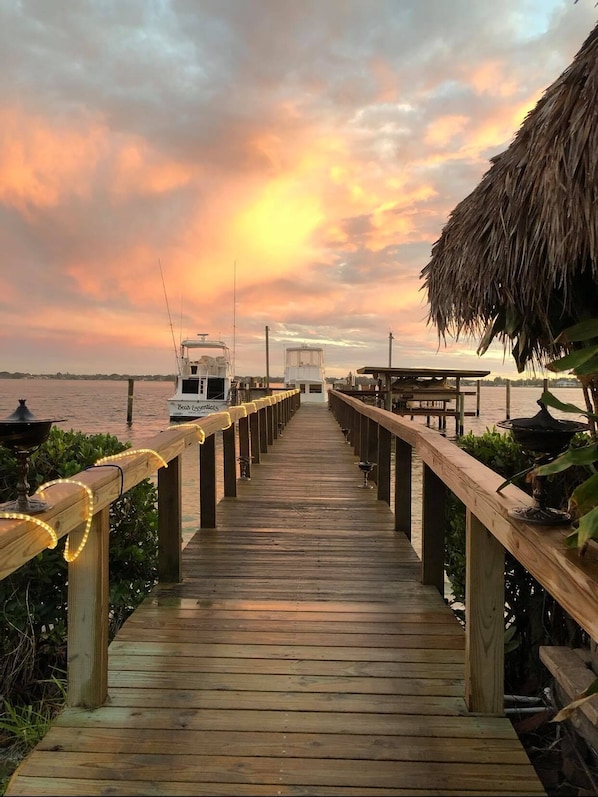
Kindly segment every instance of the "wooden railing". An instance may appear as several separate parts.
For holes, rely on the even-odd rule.
[[[102,705],[107,696],[109,584],[108,571],[109,507],[120,496],[157,471],[158,505],[158,578],[160,582],[175,583],[181,581],[182,545],[182,451],[191,446],[199,445],[200,489],[200,528],[216,527],[217,484],[215,436],[221,432],[224,496],[236,497],[238,456],[248,459],[247,469],[260,461],[260,454],[266,452],[299,404],[299,390],[281,392],[210,415],[203,419],[170,427],[139,446],[50,486],[43,494],[50,508],[31,519],[0,519],[0,580],[6,577],[48,547],[55,535],[59,539],[69,534],[70,551],[77,551],[85,534],[87,538],[78,556],[68,565],[68,644],[67,701],[69,705],[91,708]]]
[[[444,590],[444,561],[445,507],[447,491],[454,493],[466,506],[466,616],[465,697],[470,712],[503,714],[504,695],[504,550],[508,550],[594,640],[598,640],[598,556],[595,545],[582,557],[564,545],[568,528],[537,526],[513,520],[508,514],[509,509],[532,502],[529,495],[512,485],[496,492],[505,479],[482,464],[437,432],[332,390],[329,394],[330,409],[360,458],[378,463],[374,471],[379,499],[391,503],[391,453],[394,441],[395,453],[394,512],[396,529],[411,535],[412,477],[412,453],[416,451],[423,465],[422,498],[422,582]]]

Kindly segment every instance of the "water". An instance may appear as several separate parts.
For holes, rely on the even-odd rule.
[[[135,448],[143,448],[149,439],[170,426],[167,402],[173,391],[173,382],[136,381],[134,387],[132,423],[127,425],[128,391],[128,380],[90,380],[8,379],[0,379],[0,419],[7,417],[16,409],[19,399],[26,398],[27,406],[37,419],[48,418],[67,419],[55,425],[60,429],[80,431],[86,434],[111,434]],[[186,448],[182,455],[183,483],[182,504],[182,518],[183,540],[185,545],[198,527],[199,513],[199,482],[198,447]],[[222,468],[218,468],[220,498],[222,494]]]
[[[37,418],[66,418],[58,426],[64,429],[73,429],[87,434],[110,433],[135,445],[169,427],[167,400],[173,390],[172,382],[135,381],[132,425],[127,424],[127,403],[128,381],[91,380],[0,379],[0,420],[13,412],[21,398],[25,398],[29,408]],[[464,421],[465,430],[479,434],[506,418],[506,388],[482,385],[479,417],[466,417]],[[542,393],[541,387],[511,387],[511,418],[532,416],[539,410],[536,403]],[[583,406],[583,395],[580,388],[559,388],[551,391],[562,401]],[[476,396],[465,396],[465,411],[476,411]],[[449,437],[454,434],[454,422],[447,418],[447,433]],[[551,413],[556,417],[579,418],[551,409]],[[415,422],[425,423],[425,418],[418,417]]]
[[[67,419],[57,424],[59,428],[84,432],[85,434],[108,433],[135,447],[144,447],[143,443],[170,425],[168,416],[167,401],[173,390],[172,382],[135,381],[132,423],[127,425],[128,381],[96,380],[7,379],[0,379],[0,419],[7,417],[16,409],[19,399],[26,398],[28,408],[39,419],[46,418]],[[183,454],[183,536],[186,541],[197,528],[199,509],[198,486],[198,447],[189,447]],[[464,417],[464,431],[480,435],[506,418],[506,387],[483,385],[480,391],[480,417]],[[537,401],[542,393],[541,387],[512,387],[510,418],[530,417],[538,411]],[[421,533],[421,502],[418,495],[421,485],[420,464],[416,458],[414,475],[413,540],[417,551]],[[562,401],[584,406],[581,388],[561,388],[551,391]],[[476,398],[475,394],[465,398],[465,411],[476,411]],[[454,436],[455,428],[453,419],[447,419],[447,436]],[[551,414],[558,418],[581,419],[552,409]],[[220,497],[222,493],[222,468],[218,467]],[[425,417],[418,417],[414,422],[425,424]]]

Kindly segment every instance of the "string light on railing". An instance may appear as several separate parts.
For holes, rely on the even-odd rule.
[[[51,538],[51,542],[47,546],[47,548],[52,549],[56,547],[58,543],[58,538],[54,529],[46,522],[36,517],[17,512],[0,512],[0,519],[14,520],[18,520],[30,522],[44,529],[48,533]]]
[[[226,411],[222,412],[227,416],[228,420],[228,425],[222,428],[222,432],[223,431],[230,429],[233,424],[232,418],[230,414],[230,412]]]
[[[84,489],[87,495],[88,503],[87,510],[86,523],[82,539],[77,549],[74,554],[70,553],[69,535],[67,535],[63,557],[66,561],[70,563],[74,561],[81,553],[88,539],[91,527],[93,515],[94,499],[92,490],[84,483],[76,480],[66,479],[58,479],[42,484],[37,491],[42,493],[49,487],[59,484],[74,484]]]
[[[134,455],[145,453],[155,456],[160,462],[161,467],[168,467],[168,463],[164,459],[159,453],[152,449],[146,448],[141,448],[139,449],[128,449],[122,452],[110,455],[96,460],[95,464],[98,465],[111,462],[112,460],[125,458]]]
[[[202,445],[205,443],[206,437],[205,431],[203,429],[199,424],[189,422],[185,422],[168,427],[168,430],[180,429],[182,427],[191,427],[195,428],[198,433],[199,437],[199,444]]]

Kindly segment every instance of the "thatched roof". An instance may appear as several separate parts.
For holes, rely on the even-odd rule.
[[[525,120],[508,149],[491,160],[492,165],[474,191],[456,206],[433,249],[431,260],[421,273],[430,304],[429,321],[436,326],[440,337],[470,335],[480,337],[479,353],[483,353],[494,338],[512,352],[520,372],[528,364],[543,364],[561,350],[552,343],[561,330],[586,317],[598,317],[598,24],[571,64],[549,88]]]

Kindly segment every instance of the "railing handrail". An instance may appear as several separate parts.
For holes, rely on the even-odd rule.
[[[593,548],[583,557],[565,545],[566,530],[561,527],[536,526],[515,520],[508,515],[509,509],[533,502],[527,493],[511,484],[498,493],[497,489],[505,479],[436,431],[402,418],[389,411],[365,404],[358,399],[347,396],[338,391],[330,391],[330,397],[339,399],[353,410],[371,420],[412,447],[422,461],[465,505],[467,509],[505,549],[509,551],[594,640],[598,639],[598,556]]]
[[[132,448],[130,456],[113,458],[118,467],[92,466],[52,486],[44,496],[51,506],[37,517],[49,525],[60,539],[81,526],[87,519],[88,493],[69,481],[81,483],[91,490],[93,497],[93,515],[99,513],[126,492],[156,472],[161,466],[161,461],[169,462],[178,456],[189,446],[201,444],[204,439],[228,428],[233,423],[283,401],[299,391],[292,390],[277,392],[205,417],[171,426]],[[6,577],[47,548],[51,541],[46,530],[32,520],[0,519],[0,580]],[[197,434],[201,428],[203,435]]]

